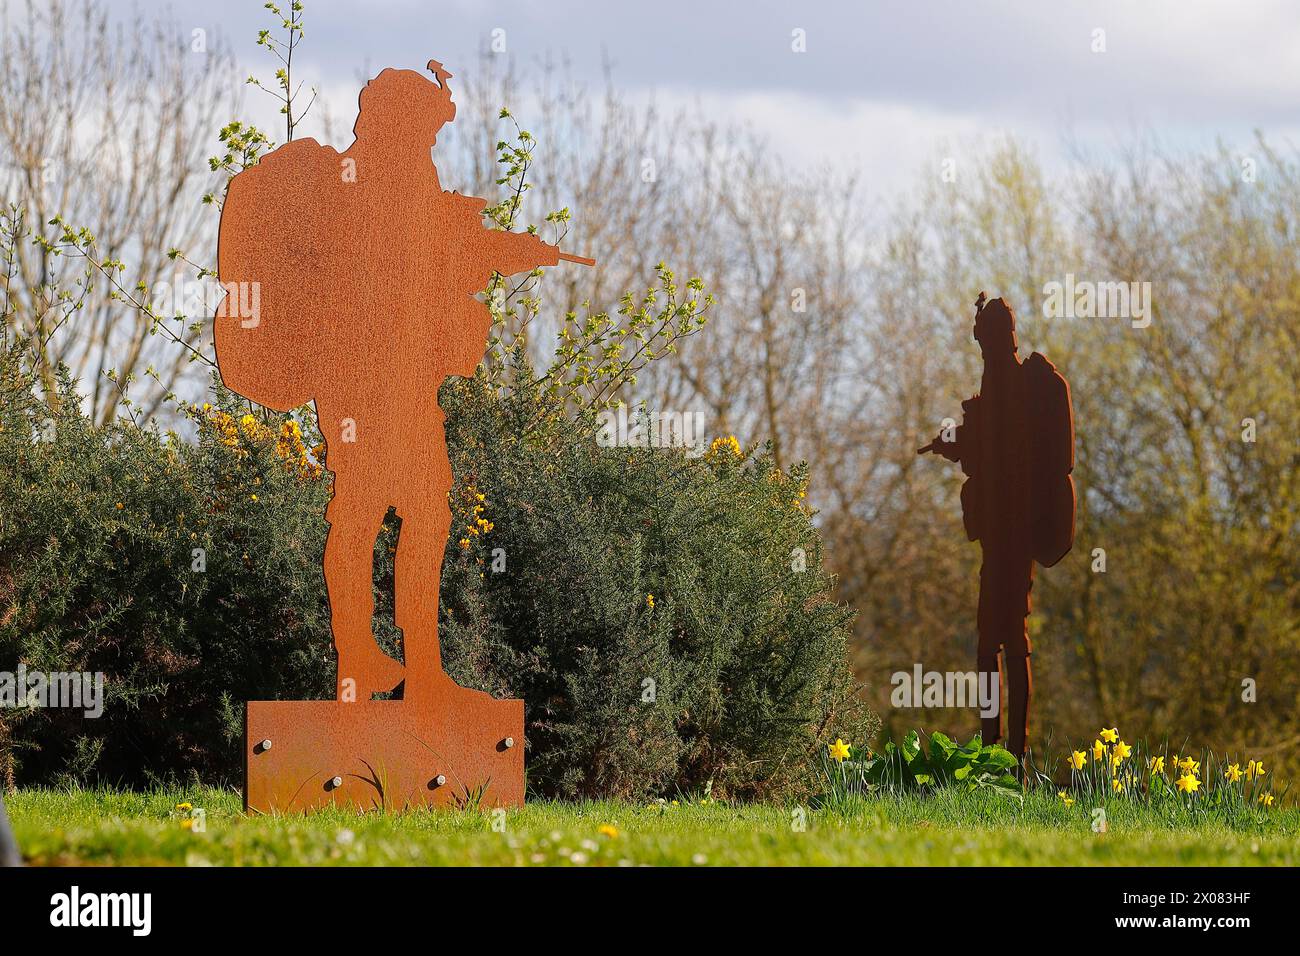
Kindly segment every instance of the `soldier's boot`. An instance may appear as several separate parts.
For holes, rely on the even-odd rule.
[[[1001,739],[1001,685],[998,679],[999,669],[999,659],[996,653],[992,655],[980,655],[977,659],[979,686],[997,687],[997,698],[995,702],[995,712],[990,716],[981,716],[981,738],[984,745],[993,745]]]

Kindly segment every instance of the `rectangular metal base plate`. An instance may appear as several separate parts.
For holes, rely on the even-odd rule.
[[[447,681],[432,699],[418,703],[403,701],[258,701],[246,703],[244,810],[255,812],[290,811],[326,806],[352,806],[360,809],[399,810],[424,806],[515,806],[524,803],[523,701],[497,700],[482,692],[465,689]]]

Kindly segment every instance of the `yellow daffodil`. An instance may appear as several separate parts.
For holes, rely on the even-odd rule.
[[[1224,777],[1230,782],[1236,782],[1240,780],[1243,775],[1239,764],[1234,763],[1228,766],[1224,773]]]
[[[1249,760],[1248,762],[1245,774],[1248,779],[1262,777],[1266,772],[1262,761]]]
[[[1066,790],[1062,790],[1058,792],[1058,796],[1067,808],[1071,806],[1075,803],[1074,799],[1069,796]]]
[[[1118,779],[1112,779],[1111,784],[1113,791],[1119,793],[1124,791],[1124,784]]]
[[[1101,739],[1106,743],[1115,743],[1119,738],[1117,727],[1108,729],[1103,728],[1100,732]]]
[[[841,763],[850,756],[850,747],[838,737],[833,745],[829,745],[829,756],[838,762]]]
[[[1164,763],[1165,759],[1163,755],[1149,758],[1148,764],[1153,774],[1164,772]]]
[[[1105,752],[1105,748],[1101,740],[1095,740],[1092,749],[1092,754],[1094,761],[1100,761]]]
[[[1187,793],[1193,793],[1200,789],[1201,783],[1196,777],[1190,774],[1179,777],[1176,783],[1176,787],[1181,791]]]
[[[1114,752],[1118,760],[1123,760],[1129,758],[1132,752],[1132,747],[1120,739],[1116,744]]]
[[[1260,794],[1258,802],[1262,804],[1266,807],[1271,807],[1274,801],[1274,797],[1271,793]]]
[[[1193,774],[1199,774],[1200,762],[1188,757],[1178,762],[1178,767],[1184,771]]]
[[[1074,770],[1078,770],[1082,769],[1086,761],[1086,752],[1082,751],[1074,751],[1067,761]]]

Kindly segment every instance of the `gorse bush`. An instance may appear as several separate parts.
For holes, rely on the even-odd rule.
[[[49,404],[35,397],[20,350],[9,350],[0,359],[0,667],[11,672],[20,660],[32,670],[105,673],[106,708],[99,719],[84,719],[80,711],[23,707],[0,710],[0,771],[11,781],[17,763],[25,780],[41,780],[66,771],[84,777],[96,769],[110,780],[141,781],[152,775],[192,771],[226,778],[238,762],[239,701],[255,697],[300,697],[332,683],[327,614],[319,565],[325,527],[320,516],[329,492],[326,484],[277,452],[278,440],[237,421],[243,412],[226,396],[227,409],[195,409],[199,438],[193,444],[122,419],[101,428],[86,418],[66,372]]]
[[[801,784],[825,733],[847,727],[868,733],[871,719],[858,704],[846,662],[852,613],[832,601],[818,536],[802,503],[805,475],[780,473],[767,455],[747,456],[726,443],[697,458],[679,449],[599,446],[592,416],[559,420],[519,441],[517,422],[535,420],[543,411],[525,388],[503,399],[477,381],[444,390],[455,469],[474,508],[459,517],[444,584],[444,660],[454,677],[526,700],[530,785],[550,794],[635,796],[713,784],[713,792],[752,793]]]
[[[817,535],[802,504],[803,479],[725,446],[694,460],[679,450],[599,447],[593,416],[550,417],[532,389],[500,394],[482,377],[443,388],[457,488],[441,599],[445,667],[461,683],[526,700],[529,780],[535,791],[568,795],[646,795],[712,784],[717,792],[753,794],[801,786],[827,733],[870,733],[872,720],[857,701],[845,654],[852,614],[831,600]],[[66,373],[53,410],[35,396],[19,352],[4,356],[0,433],[0,668],[106,673],[104,716],[88,720],[78,711],[25,707],[0,711],[7,776],[30,782],[70,777],[135,783],[182,774],[235,783],[241,770],[240,721],[243,700],[328,697],[334,687],[327,607],[321,564],[329,483],[313,456],[311,420],[262,416],[217,388],[212,405],[188,409],[199,436],[193,443],[122,419],[100,428],[87,421]],[[396,647],[391,610],[392,553],[400,524],[393,518],[376,544],[376,634],[391,651]]]

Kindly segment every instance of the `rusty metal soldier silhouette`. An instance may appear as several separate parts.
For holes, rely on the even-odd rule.
[[[487,344],[492,314],[479,297],[494,272],[509,275],[565,260],[592,264],[531,236],[487,228],[482,217],[487,201],[443,191],[430,153],[440,129],[457,114],[443,66],[430,60],[434,81],[412,70],[385,69],[361,90],[353,144],[344,154],[305,138],[285,144],[233,178],[223,206],[219,242],[219,274],[223,285],[258,282],[260,316],[217,315],[214,332],[220,372],[226,386],[264,406],[284,412],[314,400],[334,482],[324,563],[338,663],[338,698],[365,701],[404,682],[405,700],[441,694],[450,682],[441,668],[437,624],[441,564],[451,522],[447,496],[452,480],[437,392],[447,375],[472,376]],[[395,621],[403,635],[403,663],[384,654],[374,639],[372,583],[374,543],[390,505],[401,519],[394,582]]]
[[[967,478],[960,495],[967,538],[980,542],[982,553],[978,614],[978,666],[982,679],[998,673],[1001,655],[1002,684],[1007,689],[1007,749],[1021,760],[1026,752],[1032,681],[1027,623],[1035,562],[1050,568],[1072,548],[1076,499],[1073,482],[1073,417],[1068,382],[1044,356],[1036,352],[1023,362],[1019,359],[1013,310],[1002,298],[987,302],[982,291],[976,304],[974,335],[985,362],[979,394],[962,402],[963,422],[954,429],[943,431],[917,454],[932,452],[959,464]],[[982,719],[982,740],[990,744],[1001,740],[1001,713]]]

